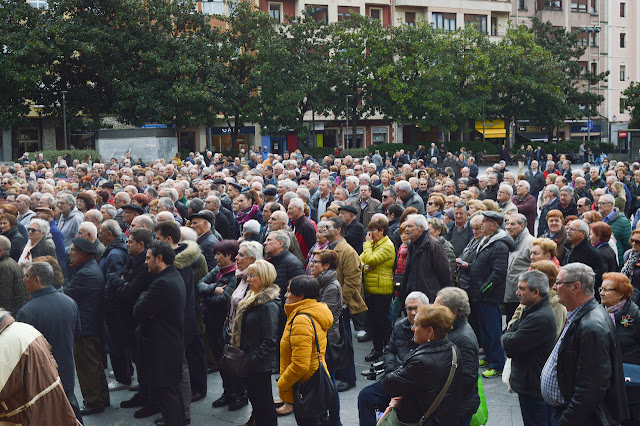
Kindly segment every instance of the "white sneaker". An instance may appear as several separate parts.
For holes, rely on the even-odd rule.
[[[115,374],[113,370],[111,370],[108,374],[109,377],[115,378]]]
[[[357,332],[357,336],[355,337],[360,338],[361,338],[365,336],[366,332],[365,330],[362,330]]]
[[[124,384],[117,381],[112,381],[112,382],[108,384],[108,387],[109,391],[115,391],[127,389],[129,388],[129,385]]]

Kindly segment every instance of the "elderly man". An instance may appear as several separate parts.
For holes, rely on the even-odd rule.
[[[29,297],[27,290],[23,281],[23,270],[14,259],[10,257],[11,243],[9,239],[5,236],[0,235],[0,308],[6,308],[11,314],[17,312],[27,301]]]
[[[309,219],[305,216],[304,211],[305,204],[303,200],[299,198],[295,198],[290,201],[288,208],[288,216],[291,220],[293,231],[296,239],[301,249],[302,255],[306,259],[310,250],[316,242],[316,229]]]
[[[374,198],[372,198],[372,192],[371,190],[372,186],[367,185],[360,185],[360,198],[352,202],[351,205],[357,210],[356,216],[358,220],[363,226],[366,230],[373,214],[375,214],[381,204],[381,202]]]
[[[84,238],[92,242],[96,248],[96,254],[94,258],[98,263],[102,258],[103,254],[105,250],[105,247],[102,243],[97,237],[98,232],[96,227],[93,223],[89,222],[81,222],[78,232],[78,238]]]
[[[592,167],[589,173],[589,179],[587,187],[589,188],[590,192],[592,192],[599,188],[606,188],[606,183],[601,179],[598,167]]]
[[[122,219],[125,226],[125,235],[128,235],[130,230],[131,224],[134,218],[144,214],[144,209],[136,204],[129,204],[122,207]]]
[[[217,262],[215,259],[214,247],[219,241],[212,233],[211,229],[216,220],[215,215],[207,210],[203,210],[190,216],[191,228],[195,230],[198,235],[197,241],[201,251],[205,257],[208,271],[210,271],[217,266]]]
[[[572,263],[561,268],[553,289],[557,291],[560,303],[568,309],[567,319],[563,330],[541,372],[541,393],[545,403],[552,408],[552,421],[548,424],[563,425],[601,424],[606,425],[620,424],[628,415],[622,360],[614,325],[609,315],[594,298],[594,286],[596,278],[593,270],[587,265]]]
[[[459,201],[454,204],[454,220],[453,225],[450,226],[446,238],[452,244],[456,258],[460,256],[469,242],[473,237],[472,231],[468,221],[468,206],[465,202]]]
[[[422,199],[411,187],[410,183],[406,181],[400,181],[395,184],[394,188],[401,203],[404,208],[413,207],[417,209],[419,214],[425,214],[425,205]]]
[[[577,176],[574,181],[574,199],[577,201],[582,198],[588,198],[590,201],[592,198],[592,194],[587,188],[587,183],[584,177]]]
[[[396,191],[393,187],[389,187],[382,191],[382,203],[378,208],[377,212],[380,213],[388,214],[388,210],[392,205],[396,205],[397,195]]]
[[[481,194],[479,199],[489,199],[493,200],[497,202],[497,195],[500,185],[498,181],[498,172],[491,172],[487,174],[487,186]]]
[[[103,215],[100,211],[95,209],[92,209],[87,211],[84,215],[84,221],[90,222],[94,224],[98,229],[102,223],[104,219]]]
[[[631,224],[624,214],[618,208],[614,207],[614,197],[609,194],[604,194],[598,199],[597,207],[603,218],[603,222],[607,223],[611,228],[611,230],[616,240],[616,244],[620,266],[624,265],[624,255],[625,251],[631,248],[629,241],[631,234]]]
[[[551,424],[551,409],[545,404],[540,391],[540,374],[545,363],[553,348],[556,337],[556,324],[554,312],[549,301],[549,280],[545,274],[536,270],[531,270],[523,273],[518,277],[517,294],[520,301],[525,307],[521,317],[511,324],[501,338],[501,342],[506,355],[512,359],[512,371],[510,377],[510,384],[513,390],[518,393],[522,415],[526,425],[544,425]]]
[[[405,235],[411,242],[400,294],[407,294],[414,291],[420,291],[427,295],[431,300],[435,300],[437,293],[440,289],[451,285],[451,276],[448,258],[442,245],[430,235],[426,218],[420,214],[408,215],[405,224]]]
[[[530,193],[536,200],[540,191],[544,188],[545,184],[545,177],[543,172],[538,169],[539,165],[538,161],[534,160],[530,164],[531,170],[526,172],[525,175],[527,181],[530,185]]]
[[[80,223],[83,221],[84,217],[82,213],[75,207],[75,198],[70,193],[63,193],[58,195],[58,204],[61,214],[57,224],[58,227],[62,233],[64,241],[65,252],[68,252],[71,247],[72,239],[76,237]]]
[[[110,405],[109,390],[107,384],[105,372],[101,357],[103,345],[102,338],[103,333],[105,293],[105,281],[103,273],[94,258],[96,252],[95,247],[90,241],[80,238],[74,238],[69,253],[71,268],[76,270],[69,283],[65,288],[65,294],[70,297],[76,302],[80,314],[81,330],[80,338],[74,343],[73,352],[79,383],[85,403],[85,408],[80,411],[83,416],[103,412],[105,408]]]
[[[316,193],[316,197],[312,199],[309,207],[311,211],[310,215],[310,219],[317,223],[318,223],[321,216],[326,212],[328,207],[330,206],[334,199],[332,192],[332,189],[334,185],[329,179],[322,179],[319,184],[318,189]]]
[[[547,224],[546,217],[549,211],[556,209],[558,209],[560,191],[557,185],[551,184],[545,187],[543,194],[543,205],[541,209],[539,222],[538,225],[538,237],[542,237],[548,228]]]
[[[537,211],[537,203],[535,198],[530,193],[531,186],[527,180],[520,180],[516,185],[516,195],[513,196],[511,200],[517,208],[517,212],[523,214],[527,220],[527,227],[531,235],[534,235],[534,230]]]
[[[513,187],[509,184],[504,183],[499,186],[496,197],[496,201],[498,202],[498,209],[501,214],[505,216],[511,213],[517,213],[518,209],[515,204],[510,200],[513,195]]]
[[[505,358],[500,342],[500,337],[502,333],[502,322],[500,307],[504,299],[506,280],[509,262],[509,252],[515,249],[514,240],[502,229],[503,217],[499,213],[491,211],[483,211],[483,229],[484,236],[478,247],[475,262],[471,264],[470,272],[471,276],[469,294],[472,301],[472,310],[476,324],[480,331],[482,344],[485,354],[484,359],[480,361],[480,366],[488,366],[489,370],[483,373],[483,377],[492,377],[500,375],[504,367]]]
[[[35,212],[31,210],[31,200],[29,196],[20,194],[16,197],[16,201],[15,205],[18,212],[17,221],[27,229],[31,220],[35,216]]]
[[[16,315],[16,320],[34,326],[47,340],[51,346],[52,354],[58,365],[58,369],[64,390],[78,420],[82,424],[82,418],[77,400],[74,393],[75,379],[75,368],[73,354],[73,343],[80,338],[81,329],[80,318],[77,305],[71,298],[52,287],[54,276],[53,268],[47,262],[33,262],[28,267],[25,273],[24,279],[27,289],[32,296],[30,301],[22,307]]]
[[[355,176],[347,176],[345,183],[345,188],[349,193],[347,200],[348,203],[355,201],[359,198],[359,179]]]
[[[302,264],[307,259],[303,257],[301,249],[297,239],[295,235],[288,226],[288,214],[281,210],[277,210],[272,212],[268,221],[267,228],[268,232],[265,236],[265,241],[268,233],[276,231],[282,231],[288,236],[289,240],[287,247],[290,252],[294,254],[295,257],[299,259]]]
[[[391,372],[403,364],[406,359],[418,345],[413,340],[413,335],[412,328],[414,324],[416,315],[419,307],[429,303],[428,299],[423,293],[415,291],[409,294],[405,300],[405,305],[407,316],[396,322],[389,342],[384,349],[384,364],[385,372]],[[389,404],[391,397],[382,389],[382,380],[378,380],[377,382],[362,389],[358,396],[358,406],[360,426],[375,426],[377,422],[375,411],[384,411]],[[476,390],[477,388],[477,370],[476,372]],[[478,364],[475,360],[473,364]]]
[[[155,228],[153,216],[146,214],[144,215],[138,216],[133,219],[131,223],[131,231],[139,228],[143,228],[148,230],[153,233]]]
[[[556,208],[562,213],[565,220],[567,216],[573,215],[577,216],[578,214],[576,203],[574,196],[574,190],[571,186],[567,186],[561,187],[559,197],[559,202]]]
[[[562,261],[562,265],[579,262],[589,266],[595,272],[595,289],[598,291],[602,282],[603,266],[602,260],[598,252],[592,245],[589,238],[590,229],[588,224],[581,220],[575,220],[566,226],[567,236],[566,253]],[[595,297],[599,298],[599,294]]]
[[[233,213],[223,206],[219,197],[210,194],[204,201],[204,208],[214,213],[215,216],[214,227],[223,238],[224,239],[230,238],[231,232],[231,225],[233,222]]]
[[[123,212],[122,207],[126,205],[131,204],[131,197],[128,193],[124,191],[119,191],[114,197],[114,206],[117,210],[117,213],[112,219],[116,220],[123,230],[123,232],[126,228],[122,217]]]
[[[519,305],[519,300],[516,294],[518,286],[518,281],[521,274],[527,271],[530,267],[531,262],[530,251],[531,244],[534,238],[529,232],[527,228],[527,220],[525,216],[518,213],[507,215],[505,222],[505,227],[510,236],[515,241],[515,249],[509,253],[509,258],[504,299],[505,311],[507,322],[512,318],[515,311]]]
[[[582,216],[585,212],[593,210],[591,208],[592,202],[590,199],[585,197],[586,198],[581,198],[576,201],[576,206],[578,214],[578,217],[582,218]]]
[[[343,206],[339,207],[339,216],[345,221],[345,239],[356,251],[360,255],[363,249],[363,244],[365,236],[365,229],[363,225],[355,219],[358,212],[354,206],[348,204]]]
[[[349,309],[343,309],[343,318],[345,323],[349,325],[348,338],[352,340],[350,321],[353,316],[362,316],[368,309],[362,297],[362,263],[358,254],[347,242],[345,238],[345,230],[346,226],[344,220],[339,217],[328,218],[328,222],[324,232],[329,244],[328,248],[335,251],[338,256],[337,278],[342,287],[343,303]],[[337,370],[341,376],[342,380],[337,387],[340,392],[345,391],[354,387],[356,380],[354,359],[352,358],[349,365],[341,369]]]

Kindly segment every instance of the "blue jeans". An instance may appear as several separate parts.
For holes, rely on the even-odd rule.
[[[336,374],[340,377],[340,380],[349,383],[356,383],[356,378],[355,365],[353,357],[351,357],[350,364],[347,366],[336,370]],[[345,322],[347,330],[347,336],[352,343],[353,339],[351,325],[351,316],[348,308],[343,310],[343,319]]]
[[[378,380],[378,381],[369,386],[366,387],[361,390],[358,397],[358,406],[360,426],[374,426],[377,424],[376,409],[382,412],[386,409],[391,399],[384,391],[382,385],[382,380]]]
[[[518,394],[521,411],[524,423],[525,426],[545,426],[551,423],[551,418],[552,408],[545,403],[543,399],[535,399],[531,397]]]
[[[475,302],[472,309],[477,309],[478,316],[482,338],[482,344],[485,355],[484,359],[490,363],[490,368],[502,371],[505,363],[505,355],[500,340],[502,333],[502,319],[499,306],[482,302]]]

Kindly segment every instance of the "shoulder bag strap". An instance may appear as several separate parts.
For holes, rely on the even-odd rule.
[[[418,423],[418,426],[422,426],[422,425],[430,416],[437,409],[445,395],[453,379],[455,372],[457,368],[457,355],[455,350],[455,346],[452,345],[452,362],[450,371],[446,382],[443,388]]]

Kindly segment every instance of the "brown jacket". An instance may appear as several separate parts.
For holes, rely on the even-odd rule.
[[[351,315],[366,312],[368,309],[362,297],[362,263],[360,258],[356,251],[350,246],[343,237],[338,243],[334,249],[338,257],[337,278],[342,287],[343,298],[343,302],[348,308]]]

